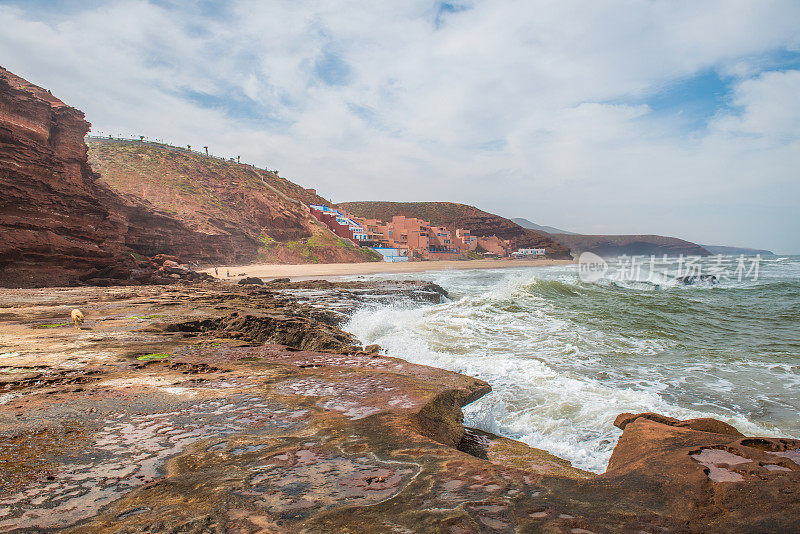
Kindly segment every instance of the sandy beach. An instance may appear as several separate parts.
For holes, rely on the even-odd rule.
[[[265,279],[283,278],[300,279],[335,276],[345,276],[386,273],[403,273],[448,270],[493,269],[504,268],[537,267],[570,264],[572,260],[541,259],[535,260],[510,260],[489,259],[485,260],[409,262],[388,263],[383,262],[321,264],[254,264],[242,266],[218,267],[218,278],[226,280],[228,269],[232,278],[243,276],[253,276]],[[214,267],[203,271],[214,276],[215,272]]]

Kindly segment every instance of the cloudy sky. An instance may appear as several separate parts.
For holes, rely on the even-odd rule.
[[[660,233],[703,243],[761,247],[784,253],[800,253],[800,3],[796,0],[645,1],[373,1],[175,1],[0,0],[0,65],[44,87],[86,113],[94,132],[146,136],[180,145],[209,146],[213,154],[236,156],[273,170],[334,200],[456,201],[476,205],[488,211],[586,233]]]

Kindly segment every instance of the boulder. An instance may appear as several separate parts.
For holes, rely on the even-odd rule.
[[[264,285],[264,284],[263,280],[257,277],[247,277],[238,281],[238,285]]]
[[[164,262],[169,261],[174,262],[176,265],[181,263],[180,259],[176,256],[165,254],[156,254],[153,258],[154,261],[159,264],[163,264]]]
[[[593,479],[585,489],[593,492],[599,506],[603,501],[617,509],[644,510],[652,517],[659,517],[674,525],[683,525],[681,532],[789,532],[799,525],[794,515],[800,508],[800,500],[796,491],[800,478],[800,467],[792,458],[800,458],[800,441],[786,438],[748,438],[726,422],[708,418],[681,420],[653,413],[625,414],[616,417],[615,425],[624,430],[614,450],[605,473]]]
[[[624,431],[628,424],[640,418],[646,419],[669,426],[689,428],[695,430],[706,432],[736,436],[744,436],[737,429],[730,425],[721,421],[711,418],[699,418],[682,421],[674,418],[650,412],[636,414],[626,413],[618,415],[613,424]]]

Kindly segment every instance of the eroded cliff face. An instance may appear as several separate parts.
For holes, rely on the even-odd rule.
[[[47,92],[0,68],[0,234],[0,284],[16,286],[36,285],[45,280],[49,283],[66,283],[94,269],[100,269],[121,261],[123,250],[121,239],[125,229],[123,217],[102,200],[103,192],[88,164],[83,138],[90,126],[81,112],[68,106]]]
[[[120,281],[129,281],[151,268],[149,263],[136,256],[177,255],[183,262],[214,263],[245,261],[255,257],[258,241],[239,232],[210,234],[190,228],[183,222],[136,196],[120,194],[104,183],[89,165],[84,137],[91,127],[81,112],[65,104],[46,91],[0,67],[0,232],[0,285],[16,287],[74,284],[104,273]]]
[[[80,112],[38,87],[0,67],[0,287],[28,287],[98,283],[136,283],[158,281],[150,275],[159,267],[146,258],[165,253],[189,264],[232,264],[271,261],[365,261],[362,249],[332,237],[304,208],[303,202],[318,201],[320,197],[280,177],[242,165],[201,157],[179,149],[144,143],[108,144],[97,142],[95,169],[90,164],[84,137],[91,126]],[[112,187],[103,181],[100,170],[112,181]]]

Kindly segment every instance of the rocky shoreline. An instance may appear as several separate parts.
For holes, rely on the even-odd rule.
[[[445,290],[424,282],[278,282],[262,285],[232,285],[213,282],[183,282],[165,286],[125,286],[0,290],[0,531],[38,532],[49,529],[70,532],[563,532],[787,532],[800,530],[800,440],[748,438],[716,420],[679,421],[654,414],[622,414],[615,423],[624,430],[605,473],[598,475],[575,469],[566,461],[518,442],[462,426],[461,407],[491,391],[490,383],[365,350],[338,325],[356,307],[375,299],[413,299],[438,302]],[[87,322],[77,331],[68,320],[71,309],[82,308]]]

